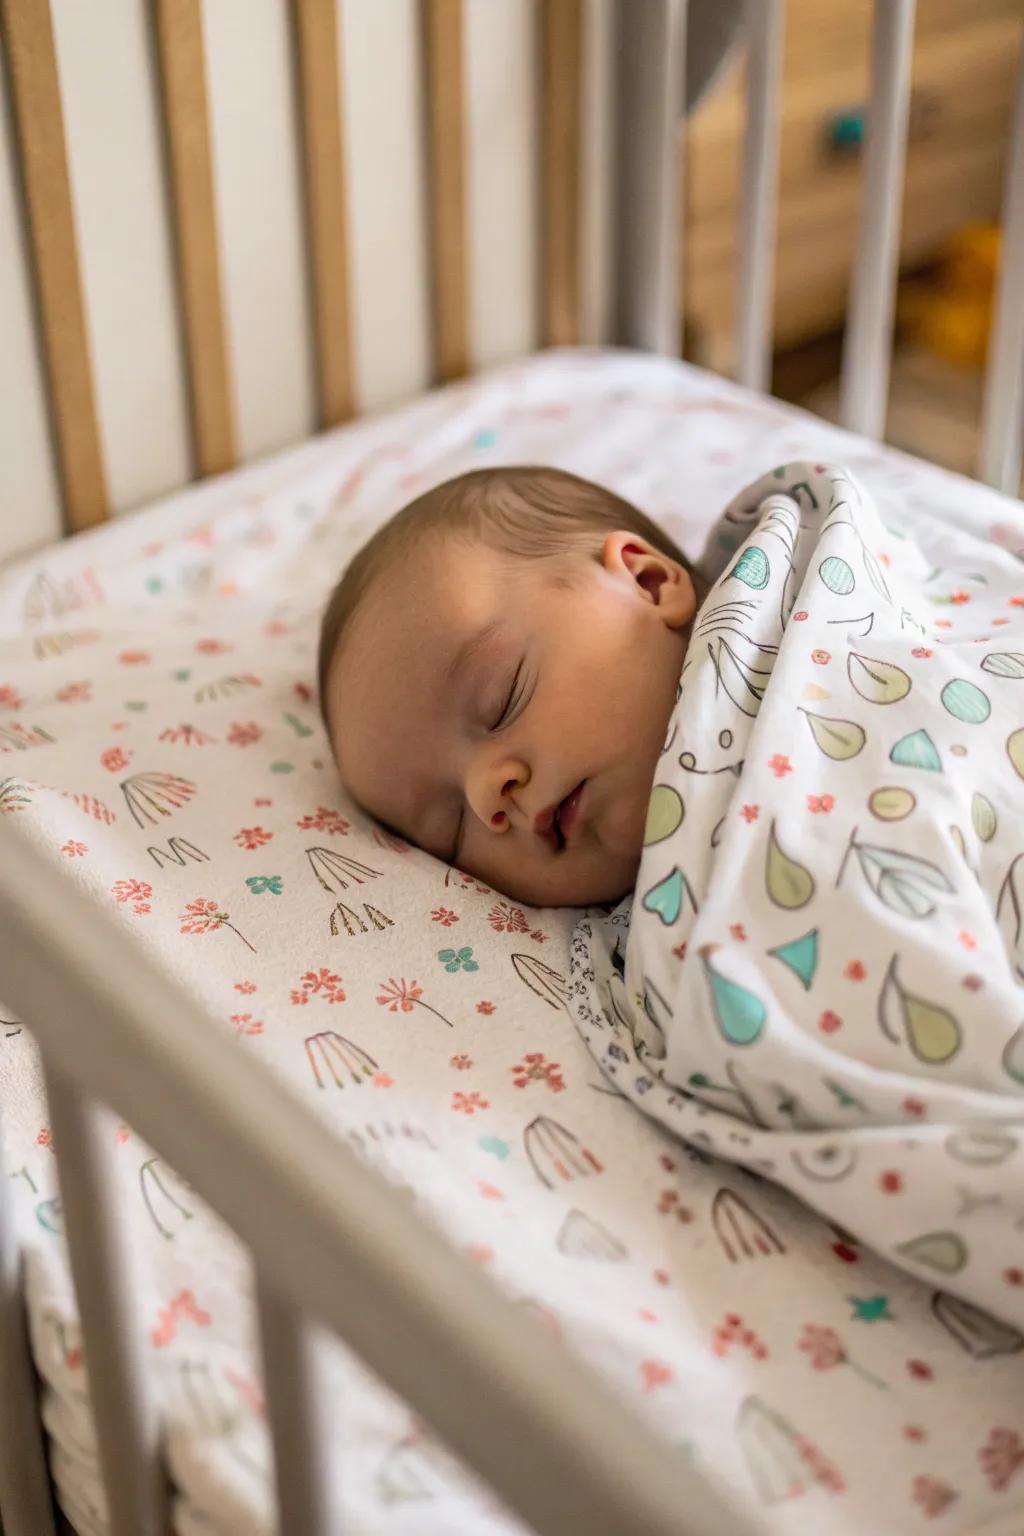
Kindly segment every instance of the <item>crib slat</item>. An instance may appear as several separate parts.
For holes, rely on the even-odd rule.
[[[236,439],[214,189],[201,0],[155,0],[155,25],[160,68],[184,332],[186,337],[193,446],[196,468],[200,476],[221,472],[237,462]]]
[[[112,1118],[94,1101],[86,1098],[56,1066],[44,1058],[44,1077],[58,1165],[65,1228],[82,1329],[90,1396],[95,1420],[111,1536],[165,1536],[168,1513],[167,1491],[159,1459],[157,1414],[145,1386],[141,1320],[132,1280],[133,1269],[120,1207],[120,1195],[112,1164]]]
[[[860,225],[844,342],[840,394],[840,419],[845,427],[875,439],[883,436],[887,409],[896,283],[898,274],[900,217],[905,164],[913,41],[915,0],[875,0],[872,40],[871,81]]]
[[[582,0],[544,0],[542,54],[543,69],[544,169],[543,198],[544,220],[544,335],[550,345],[574,345],[579,342],[581,321],[581,220]]]
[[[9,1184],[2,1157],[3,1141],[0,1135],[0,1503],[4,1536],[54,1536],[53,1514],[38,1410],[36,1381],[28,1343],[21,1267]]]
[[[50,397],[66,521],[71,532],[105,521],[110,510],[96,402],[77,246],[54,33],[49,0],[0,0],[0,14],[10,66],[13,102]]]
[[[320,425],[331,426],[348,418],[355,412],[352,375],[347,214],[340,103],[340,43],[336,0],[293,0],[296,36],[305,168],[306,207],[315,315],[315,341]]]
[[[744,140],[736,300],[738,377],[741,382],[764,393],[770,389],[780,123],[781,72],[784,19],[783,0],[764,0],[749,9],[750,32],[747,71],[746,127]]]
[[[444,382],[465,374],[469,366],[467,254],[465,203],[465,133],[462,0],[424,0],[424,44],[430,178],[432,277],[432,299],[434,330],[435,378]]]
[[[682,308],[682,184],[678,130],[684,106],[686,0],[633,0],[618,7],[617,64],[617,129],[619,205],[617,216],[617,339],[626,344],[669,355],[678,355]]]
[[[311,1331],[293,1304],[280,1297],[270,1285],[261,1280],[256,1283],[264,1382],[269,1420],[273,1438],[277,1493],[278,1527],[281,1533],[303,1532],[303,1536],[332,1536],[339,1531],[338,1520],[332,1518],[328,1473],[327,1427],[318,1411]]]
[[[978,471],[980,479],[1008,493],[1019,494],[1024,432],[1024,40],[1022,36],[1012,128],[1006,169],[1001,252],[998,287],[989,342]]]

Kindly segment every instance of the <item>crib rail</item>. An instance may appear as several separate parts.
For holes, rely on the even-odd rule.
[[[327,1536],[340,1528],[327,1514],[323,1468],[329,1445],[316,1401],[306,1330],[317,1323],[337,1334],[539,1533],[621,1536],[640,1530],[659,1536],[741,1533],[749,1527],[740,1512],[666,1443],[659,1445],[593,1373],[567,1351],[553,1359],[549,1340],[409,1206],[399,1193],[318,1123],[284,1085],[243,1053],[197,1003],[57,871],[8,819],[0,827],[0,933],[5,995],[35,1035],[46,1067],[72,1259],[113,1536],[157,1536],[167,1514],[152,1405],[138,1355],[144,1345],[125,1278],[132,1273],[130,1238],[107,1181],[114,1140],[95,1134],[102,1105],[110,1107],[187,1180],[246,1243],[256,1267],[283,1532]],[[9,1486],[1,1489],[8,1536],[35,1536]],[[61,943],[54,949],[53,912],[61,912]]]

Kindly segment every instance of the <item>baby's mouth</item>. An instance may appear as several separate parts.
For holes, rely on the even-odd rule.
[[[555,852],[562,852],[576,840],[581,824],[580,807],[587,781],[583,780],[572,789],[557,805],[538,816],[535,822],[535,830],[546,839]]]

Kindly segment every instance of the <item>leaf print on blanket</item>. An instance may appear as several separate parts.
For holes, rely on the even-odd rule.
[[[674,866],[670,873],[648,890],[642,899],[642,905],[644,909],[657,915],[665,926],[670,926],[678,920],[685,899],[696,916],[698,908],[690,886],[679,866]]]
[[[815,881],[809,870],[784,852],[778,841],[774,819],[770,829],[766,858],[765,883],[768,896],[774,904],[786,910],[799,910],[809,902],[815,892]]]
[[[856,722],[843,719],[831,718],[803,709],[799,712],[804,715],[816,744],[825,756],[835,761],[845,761],[859,754],[864,748],[866,737],[864,729]]]
[[[839,556],[829,556],[819,564],[819,576],[826,588],[836,596],[847,596],[855,589],[855,579],[853,571],[847,562]]]
[[[189,802],[196,792],[197,787],[195,783],[177,775],[163,772],[141,772],[122,780],[120,787],[136,825],[141,827],[146,823],[154,825],[161,816],[166,816]]]
[[[757,995],[726,977],[711,964],[711,957],[716,951],[716,946],[708,945],[700,953],[711,994],[713,1012],[722,1035],[731,1043],[738,1046],[745,1046],[755,1042],[763,1030],[767,1015],[764,1004]]]
[[[683,821],[685,812],[682,798],[674,788],[666,784],[656,784],[652,790],[647,812],[643,843],[645,847],[663,840],[674,833]]]
[[[899,766],[914,767],[937,772],[942,772],[941,760],[933,742],[927,731],[922,728],[901,738],[895,743],[890,752],[890,761]]]
[[[716,684],[742,713],[752,718],[756,716],[772,674],[770,669],[756,667],[752,661],[744,660],[730,642],[719,635],[715,642],[708,642],[708,653],[716,672]]]
[[[1019,776],[1024,780],[1024,728],[1019,728],[1010,735],[1006,743],[1006,751],[1012,765]]]
[[[762,590],[767,586],[770,576],[770,564],[764,551],[756,546],[751,546],[744,550],[726,579],[732,578],[741,581],[753,590]]]
[[[805,990],[810,990],[818,963],[818,942],[819,930],[815,928],[799,937],[773,948],[767,952],[770,957],[778,959],[799,979]]]
[[[988,653],[981,662],[981,669],[998,678],[1018,680],[1024,679],[1024,654],[1011,652],[1004,653]]]
[[[900,701],[908,695],[912,686],[910,677],[904,670],[896,665],[851,652],[847,664],[848,677],[853,688],[863,699],[876,704],[887,705]]]
[[[979,792],[975,792],[972,796],[971,805],[971,817],[974,830],[979,839],[983,842],[989,842],[995,834],[998,824],[998,819],[994,808],[986,796]]]
[[[875,894],[890,910],[909,918],[924,918],[935,912],[938,896],[954,893],[954,887],[941,869],[930,861],[904,852],[856,841],[857,831],[855,827],[836,878],[836,888],[840,884],[851,852],[855,854],[867,882]]]
[[[998,895],[996,910],[997,925],[1008,957],[1018,978],[1024,981],[1024,854],[1019,854],[1012,860]]]
[[[968,724],[980,724],[987,720],[991,712],[991,704],[986,694],[973,683],[965,679],[953,679],[945,685],[940,695],[942,704],[948,713],[960,722]]]
[[[878,1022],[883,1033],[894,1045],[905,1041],[919,1060],[931,1066],[944,1065],[956,1055],[962,1042],[961,1029],[955,1016],[947,1009],[907,990],[900,981],[898,973],[898,955],[893,954],[878,999]]]

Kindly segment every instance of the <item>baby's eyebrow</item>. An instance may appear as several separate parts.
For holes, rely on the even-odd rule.
[[[493,620],[480,628],[476,633],[466,638],[455,651],[446,669],[446,682],[451,683],[455,681],[473,658],[481,651],[502,627],[500,620]]]

